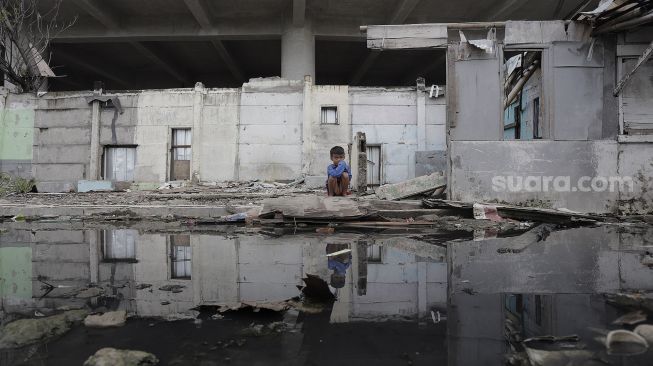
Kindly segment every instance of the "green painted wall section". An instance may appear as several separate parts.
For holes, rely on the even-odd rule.
[[[33,138],[35,111],[32,109],[5,109],[0,118],[0,160],[32,160]]]
[[[28,299],[32,297],[32,251],[31,247],[4,247],[0,249],[0,297]]]

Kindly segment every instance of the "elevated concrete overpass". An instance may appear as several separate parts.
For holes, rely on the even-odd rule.
[[[279,76],[297,80],[311,74],[318,84],[339,84],[385,86],[396,85],[414,85],[417,76],[424,76],[428,83],[444,84],[444,52],[436,50],[381,52],[368,50],[358,28],[362,25],[481,21],[515,19],[543,20],[564,18],[584,4],[589,9],[599,1],[575,0],[457,0],[141,0],[66,0],[61,4],[60,15],[63,22],[77,18],[74,26],[58,36],[52,43],[52,64],[56,73],[68,76],[51,81],[51,90],[91,89],[93,80],[103,80],[108,89],[131,89],[187,87],[201,80],[207,87],[235,87],[252,77]],[[38,4],[46,10],[55,0],[41,0]]]

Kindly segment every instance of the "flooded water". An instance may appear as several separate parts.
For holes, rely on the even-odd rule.
[[[653,324],[653,270],[649,259],[653,250],[653,229],[646,227],[603,226],[562,229],[543,225],[519,236],[478,240],[465,233],[340,233],[325,235],[314,233],[268,235],[241,227],[196,231],[120,227],[40,226],[24,224],[5,225],[0,235],[0,285],[2,325],[21,318],[41,318],[72,309],[88,309],[91,313],[125,309],[130,316],[124,326],[109,328],[88,328],[79,323],[63,335],[30,345],[0,350],[1,365],[80,365],[100,348],[109,347],[147,351],[157,356],[161,364],[304,365],[350,364],[397,365],[529,365],[588,364],[653,365],[653,345],[636,355],[615,354],[606,350],[605,337],[611,329],[631,329],[640,324]],[[639,309],[641,316],[637,324],[612,324],[616,319]]]

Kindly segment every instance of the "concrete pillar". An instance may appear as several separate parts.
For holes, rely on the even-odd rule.
[[[88,178],[86,179],[93,180],[98,180],[100,175],[100,158],[101,154],[100,137],[100,114],[101,112],[99,99],[92,101],[91,139],[90,164]],[[102,89],[96,89],[94,92],[95,95],[99,95],[102,93]]]
[[[202,131],[201,127],[204,97],[207,93],[205,87],[201,82],[197,82],[195,85],[193,105],[193,117],[192,140],[191,142],[192,146],[191,153],[192,151],[191,162],[191,180],[193,183],[197,183],[201,180],[200,164],[202,140]]]
[[[416,101],[417,111],[417,133],[418,151],[422,151],[426,150],[426,106],[425,83],[425,78],[418,78],[416,83],[417,95]]]
[[[306,21],[302,27],[295,27],[290,24],[287,25],[282,35],[282,40],[281,49],[282,53],[281,62],[281,74],[282,78],[293,80],[303,80],[304,76],[310,76],[314,78],[315,74],[315,39],[310,22]]]
[[[312,85],[313,87],[312,77],[307,75],[308,76],[302,77],[304,80],[303,100],[302,113],[303,111],[302,126],[302,174],[305,176],[309,174],[310,170],[310,164],[313,151],[312,126],[311,111],[312,113]]]

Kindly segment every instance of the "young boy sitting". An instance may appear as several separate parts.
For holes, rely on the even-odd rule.
[[[351,169],[345,160],[345,152],[343,148],[339,146],[336,146],[330,149],[330,158],[333,164],[330,164],[327,168],[328,179],[327,182],[327,190],[329,196],[343,196],[348,194],[349,183],[351,179]]]

